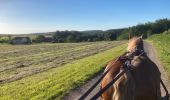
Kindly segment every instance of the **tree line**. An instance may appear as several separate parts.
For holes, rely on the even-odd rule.
[[[112,29],[104,31],[100,30],[82,31],[59,31],[53,32],[50,37],[47,37],[44,32],[44,34],[36,35],[36,36],[33,40],[32,38],[32,42],[38,43],[43,42],[53,42],[57,43],[74,42],[87,42],[104,41],[121,40],[128,39],[130,34],[131,37],[136,36],[138,36],[143,34],[144,38],[146,38],[153,34],[159,34],[164,32],[164,33],[168,34],[170,29],[170,19],[164,18],[166,19],[161,19],[157,20],[154,22],[149,22],[125,28],[117,29]],[[0,37],[0,42],[7,42],[7,40],[9,39]],[[10,38],[11,40],[11,37]]]
[[[81,42],[88,41],[86,42],[103,41],[120,40],[129,39],[129,33],[131,37],[134,36],[138,36],[143,35],[144,38],[146,38],[153,34],[159,34],[165,32],[163,31],[168,31],[170,28],[170,19],[160,19],[153,22],[148,22],[143,24],[139,24],[131,27],[118,29],[114,29],[103,31],[98,30],[79,32],[81,31],[56,31],[53,36],[54,40],[54,42]]]

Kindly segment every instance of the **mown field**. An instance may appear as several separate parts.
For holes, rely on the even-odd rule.
[[[163,65],[169,76],[170,79],[170,33],[169,35],[167,34],[159,34],[157,35],[153,35],[148,39],[156,48],[158,52],[158,55]]]
[[[46,44],[24,45],[5,45],[7,44],[0,45],[0,99],[5,100],[13,100],[34,99],[38,100],[47,99],[60,99],[67,93],[72,89],[79,86],[92,77],[101,70],[104,65],[110,60],[114,58],[124,51],[125,51],[125,45],[121,45],[125,42],[88,42],[86,43],[72,43]]]

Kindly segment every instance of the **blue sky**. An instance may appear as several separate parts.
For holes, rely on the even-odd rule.
[[[170,0],[0,0],[0,34],[16,34],[27,33],[46,32],[60,30],[103,30],[111,29],[120,28],[126,27],[146,22],[151,21],[162,18],[170,18]]]

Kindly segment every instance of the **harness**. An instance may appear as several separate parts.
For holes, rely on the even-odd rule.
[[[127,74],[133,70],[134,70],[134,68],[132,64],[131,65],[131,61],[132,61],[134,56],[138,56],[139,57],[143,55],[145,55],[147,54],[143,51],[145,50],[143,50],[136,48],[131,52],[126,52],[122,55],[117,58],[113,63],[113,65],[116,61],[120,61],[121,62],[123,66],[121,67],[122,69],[122,71],[116,75],[117,76],[103,88],[99,89],[101,90],[99,91],[91,98],[89,99],[92,100],[96,100],[98,98],[108,89],[123,75],[126,73]],[[107,71],[104,72],[104,73],[92,87],[85,92],[86,93],[82,95],[78,100],[84,100],[91,92],[102,80],[106,75],[112,68],[111,66]],[[166,95],[163,100],[169,100],[169,94],[167,89],[165,85],[162,80],[161,78],[160,82],[164,89],[166,93]]]

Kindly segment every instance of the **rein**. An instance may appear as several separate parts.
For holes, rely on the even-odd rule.
[[[83,94],[78,100],[83,100],[90,94],[93,89],[94,91],[94,89],[101,81],[112,68],[113,67],[110,67],[97,81],[94,85]],[[110,65],[112,65],[117,61],[118,61],[120,57],[119,57]]]
[[[90,100],[95,100],[99,97],[102,95],[100,94],[102,94],[116,82],[125,72],[126,71],[122,71],[122,72],[118,74],[115,78],[102,89],[91,98]]]

